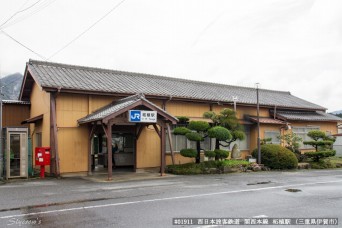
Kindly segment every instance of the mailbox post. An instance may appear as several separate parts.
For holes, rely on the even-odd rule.
[[[40,170],[40,177],[41,179],[45,178],[45,167],[46,165],[50,165],[50,147],[36,147],[35,150],[35,165],[39,165],[41,169]]]

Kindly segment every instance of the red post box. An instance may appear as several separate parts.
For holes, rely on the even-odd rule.
[[[40,165],[41,168],[40,173],[40,177],[43,178],[45,177],[45,165],[50,165],[50,147],[36,147],[35,150],[35,165]]]

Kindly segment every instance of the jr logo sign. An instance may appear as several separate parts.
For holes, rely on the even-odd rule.
[[[132,122],[141,122],[141,111],[139,110],[130,110],[129,113],[129,121]]]
[[[129,122],[139,122],[156,123],[157,121],[157,113],[156,111],[152,111],[136,110],[130,110],[129,113]]]

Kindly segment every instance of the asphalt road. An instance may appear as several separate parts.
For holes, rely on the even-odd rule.
[[[175,220],[179,222],[203,222],[203,224],[194,225],[190,227],[221,227],[220,223],[235,223],[237,218],[244,218],[243,222],[267,222],[271,224],[275,222],[288,222],[287,218],[294,218],[291,222],[305,223],[301,218],[310,218],[309,222],[321,222],[321,225],[287,225],[286,227],[324,227],[323,222],[336,223],[335,217],[340,225],[329,225],[325,227],[342,227],[342,170],[325,170],[323,171],[265,172],[215,175],[179,176],[149,180],[114,183],[96,183],[76,178],[22,181],[0,185],[0,227],[30,227],[38,225],[45,227],[189,227],[188,225],[173,225],[173,218],[192,218],[192,220]],[[280,225],[227,225],[223,227],[284,227]],[[204,219],[209,220],[199,220],[193,218]],[[280,220],[271,220],[275,218]]]

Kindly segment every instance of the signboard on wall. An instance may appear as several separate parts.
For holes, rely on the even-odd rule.
[[[128,119],[129,122],[148,123],[156,123],[157,121],[157,111],[153,111],[135,110],[129,110],[129,114]]]

